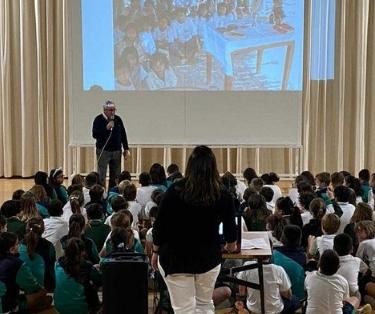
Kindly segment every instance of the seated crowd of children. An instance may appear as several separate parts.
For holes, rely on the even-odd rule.
[[[122,172],[115,187],[108,191],[98,183],[98,173],[92,172],[85,177],[75,174],[68,189],[63,184],[63,173],[60,168],[51,170],[49,174],[39,171],[34,176],[35,185],[28,191],[15,190],[11,199],[2,203],[0,215],[0,312],[65,313],[97,313],[101,307],[98,292],[103,283],[99,265],[114,253],[123,252],[136,252],[152,255],[152,225],[158,214],[158,205],[169,186],[182,177],[177,165],[173,164],[167,168],[169,178],[160,164],[154,163],[149,171],[140,173],[138,187],[132,183],[129,172]],[[281,190],[276,183],[279,179],[275,173],[266,173],[259,177],[251,167],[243,172],[245,182],[236,179],[229,171],[222,176],[222,183],[228,188],[242,217],[244,230],[268,232],[273,251],[272,257],[263,264],[266,313],[293,313],[305,304],[307,313],[371,313],[371,307],[368,303],[375,305],[375,228],[373,218],[375,183],[375,173],[371,177],[368,170],[362,170],[357,178],[346,172],[320,173],[314,176],[307,170],[297,177],[288,196],[283,197]],[[259,291],[241,286],[229,286],[218,279],[213,297],[215,304],[225,299],[237,297],[236,308],[246,314],[246,308],[253,313],[260,313],[260,296]],[[259,281],[257,269],[238,273],[240,279],[255,282]]]

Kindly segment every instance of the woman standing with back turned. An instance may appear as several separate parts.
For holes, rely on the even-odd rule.
[[[214,314],[214,307],[212,298],[215,282],[220,270],[221,254],[219,231],[219,224],[223,223],[224,236],[227,242],[225,249],[230,252],[236,250],[235,210],[233,200],[230,194],[220,182],[215,157],[211,149],[205,146],[197,146],[189,158],[185,173],[185,177],[174,184],[167,190],[161,202],[158,216],[153,227],[153,246],[152,265],[154,269],[159,269],[167,285],[173,309],[176,314],[185,313],[197,313]]]

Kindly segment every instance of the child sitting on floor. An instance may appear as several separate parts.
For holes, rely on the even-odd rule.
[[[18,252],[19,242],[16,234],[9,232],[4,232],[0,234],[0,281],[5,285],[6,291],[2,298],[2,308],[3,312],[15,312],[19,313],[24,311],[37,312],[51,307],[52,299],[51,297],[46,295],[47,291],[39,284],[27,266],[18,256]],[[26,293],[20,294],[20,288]]]
[[[315,238],[313,235],[309,236],[308,241],[308,253],[309,255],[318,259],[319,254],[321,256],[326,249],[333,249],[333,244],[334,238],[340,226],[340,220],[336,214],[327,214],[323,216],[321,224],[322,226],[323,235],[319,237]]]
[[[305,285],[308,297],[307,300],[307,308],[306,313],[309,314],[335,313],[352,314],[359,305],[359,301],[357,297],[350,297],[349,292],[349,285],[346,279],[342,276],[336,273],[339,268],[340,263],[339,256],[332,250],[328,249],[321,255],[319,265],[319,271],[308,272],[305,281]],[[358,311],[359,313],[371,314],[371,306],[367,305]]]
[[[292,295],[290,280],[286,272],[283,268],[272,263],[268,260],[264,260],[263,268],[265,312],[268,313],[294,313],[294,311],[300,307],[300,304],[294,295]],[[253,313],[261,313],[260,292],[251,288],[247,288],[244,286],[239,286],[240,295],[247,295],[247,308]],[[259,283],[258,268],[244,271],[238,274],[238,278],[245,281]],[[247,265],[255,263],[254,261],[244,263]]]

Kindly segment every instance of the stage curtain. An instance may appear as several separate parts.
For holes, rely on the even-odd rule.
[[[64,165],[65,153],[68,141],[68,117],[66,96],[68,92],[66,84],[65,23],[65,2],[60,0],[0,0],[0,119],[1,123],[0,132],[0,176],[6,177],[19,176],[25,177],[33,175],[39,168],[45,170]]]
[[[319,81],[309,80],[309,67],[312,53],[310,45],[311,39],[310,10],[311,0],[304,2],[308,5],[306,9],[305,54],[305,71],[303,107],[303,170],[322,171],[331,171],[347,169],[357,176],[359,170],[365,167],[375,172],[375,126],[373,122],[375,118],[375,55],[374,51],[375,45],[375,1],[371,0],[352,1],[348,0],[336,0],[336,7],[335,71],[333,80]]]
[[[69,89],[68,80],[69,70],[68,57],[71,52],[67,38],[66,9],[68,0],[0,0],[0,177],[31,176],[38,170],[46,170],[62,165],[66,171],[73,169],[83,173],[94,170],[95,162],[93,148],[81,148],[77,154],[69,148]],[[253,167],[262,172],[274,170],[279,173],[292,173],[298,168],[314,172],[346,169],[355,173],[364,166],[375,171],[375,126],[372,122],[375,118],[375,52],[375,0],[352,1],[348,0],[336,0],[335,79],[323,81],[310,80],[309,71],[311,56],[311,37],[310,12],[311,0],[305,0],[305,47],[302,136],[302,149],[299,164],[292,160],[289,149],[275,148],[256,149],[214,148],[221,172],[228,170],[239,173],[246,167]],[[173,149],[166,160],[160,149],[133,149],[131,158],[123,166],[134,173],[148,169],[153,162],[175,162],[181,165],[187,161],[182,149]],[[72,168],[72,156],[79,158]]]

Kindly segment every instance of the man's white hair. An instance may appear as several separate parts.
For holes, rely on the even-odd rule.
[[[103,105],[103,109],[108,109],[115,108],[115,103],[110,100],[107,100]]]

